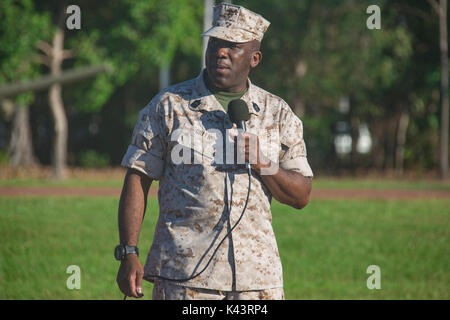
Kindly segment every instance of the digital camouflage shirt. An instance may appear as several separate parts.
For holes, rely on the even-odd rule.
[[[223,107],[206,87],[203,78],[203,72],[197,78],[169,87],[161,92],[141,111],[132,136],[132,141],[122,161],[123,166],[136,169],[159,181],[158,197],[160,212],[153,240],[144,269],[144,278],[152,282],[152,274],[179,279],[191,276],[204,268],[218,244],[241,216],[247,195],[249,178],[244,164],[236,159],[232,136],[237,134],[236,125],[231,122]],[[251,178],[251,190],[247,207],[241,221],[220,247],[206,270],[196,278],[178,284],[193,287],[229,291],[260,290],[283,286],[282,267],[273,228],[270,208],[271,194],[258,174],[253,172]],[[282,99],[254,85],[248,79],[248,90],[242,97],[249,107],[250,117],[246,124],[248,132],[258,135],[262,152],[283,169],[296,171],[307,177],[313,177],[306,155],[302,123]],[[264,174],[276,173],[276,168]]]

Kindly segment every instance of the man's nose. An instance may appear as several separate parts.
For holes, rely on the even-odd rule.
[[[216,49],[216,53],[217,57],[226,57],[228,53],[228,48],[224,47],[217,47]]]

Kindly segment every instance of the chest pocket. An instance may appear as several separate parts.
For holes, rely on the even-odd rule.
[[[199,125],[195,126],[190,125],[174,130],[171,134],[168,153],[168,158],[173,165],[204,165],[213,162],[214,158],[214,153],[211,149],[214,140],[203,127]]]
[[[278,163],[279,161],[279,156],[281,148],[280,139],[279,133],[277,129],[273,129],[269,130],[265,129],[260,129],[250,128],[249,132],[258,136],[259,140],[259,144],[261,152],[272,161]]]
[[[175,165],[183,164],[184,165],[202,165],[208,167],[212,170],[227,171],[235,169],[236,165],[234,140],[227,130],[223,131],[215,128],[209,128],[211,129],[199,131],[195,134],[191,134],[195,131],[188,130],[189,132],[185,130],[180,133],[176,133],[178,136],[172,136],[173,141],[171,151],[171,162]]]
[[[186,165],[199,164],[198,159],[201,158],[202,150],[201,138],[203,131],[198,129],[194,127],[190,127],[184,126],[173,131],[170,137],[169,150],[168,158],[173,165]],[[198,138],[200,135],[200,139]]]

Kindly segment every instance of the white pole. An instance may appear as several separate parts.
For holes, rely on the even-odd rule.
[[[205,31],[212,27],[213,17],[213,9],[215,2],[214,0],[204,0],[204,18],[203,31]],[[205,67],[205,55],[209,37],[203,37],[203,50],[202,55],[201,68],[204,69]]]
[[[160,90],[162,90],[166,88],[170,85],[170,64],[165,64],[161,66],[160,67],[159,74],[159,78]]]

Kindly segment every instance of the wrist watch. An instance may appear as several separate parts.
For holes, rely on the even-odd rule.
[[[124,259],[123,258],[127,255],[130,254],[135,254],[138,256],[139,256],[139,252],[138,247],[134,246],[129,246],[122,244],[120,244],[115,248],[114,253],[115,259],[119,261]]]

